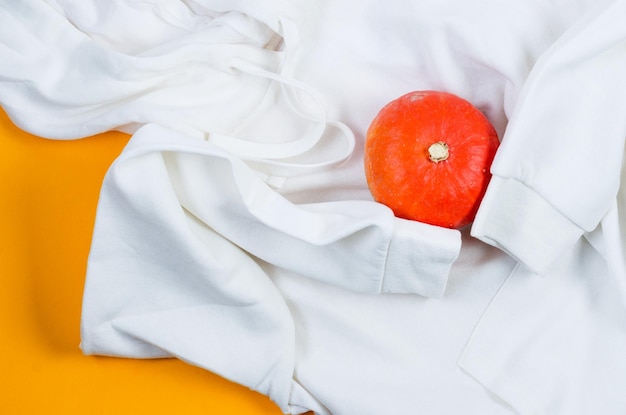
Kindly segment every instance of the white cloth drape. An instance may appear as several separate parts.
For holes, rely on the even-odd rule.
[[[594,413],[622,415],[626,410],[626,301],[624,190],[620,190],[626,129],[626,1],[577,0],[509,2],[490,0],[346,1],[118,0],[103,2],[67,0],[0,0],[0,104],[20,128],[52,139],[76,139],[116,128],[134,135],[107,174],[101,190],[83,302],[81,346],[85,353],[132,357],[177,357],[269,395],[285,412],[330,414],[449,413],[572,415]],[[469,99],[492,120],[503,140],[492,169],[494,175],[473,227],[457,231],[394,218],[389,209],[372,201],[362,171],[362,143],[369,122],[387,101],[417,88],[445,90]]]

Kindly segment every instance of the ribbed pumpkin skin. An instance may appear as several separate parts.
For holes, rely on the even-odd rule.
[[[381,109],[370,125],[366,135],[364,162],[365,172],[369,188],[375,200],[390,207],[397,217],[413,220],[444,227],[458,229],[472,223],[491,176],[489,169],[499,144],[496,131],[484,115],[469,102],[453,94],[437,91],[413,91],[391,102]],[[437,162],[431,161],[428,148],[437,141],[447,143],[449,155],[447,159]]]

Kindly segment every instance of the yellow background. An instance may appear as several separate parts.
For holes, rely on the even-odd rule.
[[[44,139],[25,133],[14,126],[4,112],[0,110],[0,335],[0,414],[163,414],[276,415],[282,413],[268,398],[203,370],[173,359],[139,360],[84,356],[79,349],[79,323],[85,269],[100,186],[106,170],[128,141],[128,136],[120,133],[107,133],[75,141],[57,141]]]

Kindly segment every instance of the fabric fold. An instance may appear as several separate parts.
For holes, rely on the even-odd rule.
[[[294,362],[293,335],[289,327],[293,324],[286,313],[278,314],[266,303],[239,304],[235,306],[227,304],[214,303],[179,307],[134,315],[121,316],[111,321],[111,328],[147,344],[156,345],[170,356],[174,356],[195,366],[206,368],[231,380],[271,397],[284,411],[288,411],[290,396],[290,386]],[[254,345],[241,349],[232,345]]]

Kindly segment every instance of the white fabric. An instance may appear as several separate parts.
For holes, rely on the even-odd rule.
[[[626,114],[626,3],[621,0],[577,0],[506,2],[491,0],[402,1],[184,0],[156,1],[0,0],[0,104],[21,128],[53,139],[73,139],[116,128],[134,136],[106,175],[101,192],[83,302],[82,347],[85,353],[144,358],[175,356],[269,395],[285,412],[329,414],[447,413],[579,415],[593,413],[620,415],[626,412],[626,276],[624,254],[626,191],[620,189]],[[389,210],[371,200],[362,171],[363,136],[370,121],[383,104],[412,89],[444,89],[469,99],[491,119],[503,140],[493,167],[494,176],[473,227],[460,232],[394,218]]]
[[[626,283],[624,234],[624,193],[622,165],[626,135],[626,84],[623,79],[626,68],[626,2],[617,1],[594,10],[569,29],[538,61],[521,92],[492,169],[495,175],[472,229],[472,234],[508,252],[521,263],[500,291],[478,325],[460,361],[460,366],[522,414],[575,414],[598,413],[616,414],[626,412],[626,398],[622,391],[626,389]],[[511,331],[510,335],[502,336],[503,329]]]
[[[491,212],[486,213],[484,219],[479,218],[474,225],[474,236],[488,238],[492,228],[500,234],[496,240],[520,245],[508,249],[513,253],[530,249],[528,241],[554,239],[525,256],[522,261],[533,270],[544,271],[552,258],[564,252],[563,243],[573,244],[583,232],[594,230],[613,204],[620,184],[620,173],[626,136],[626,97],[624,85],[610,81],[620,79],[626,67],[626,30],[617,18],[626,15],[626,3],[616,1],[608,7],[599,9],[575,24],[546,52],[535,66],[520,94],[505,136],[492,167],[493,173],[498,177],[491,186],[490,202],[483,205],[483,211],[488,211],[496,204],[503,203],[497,216],[499,222],[493,221]],[[514,227],[505,229],[501,222],[506,222]],[[539,219],[525,222],[529,215]],[[539,232],[535,235],[520,236],[532,232]],[[501,217],[508,210],[510,217]]]

